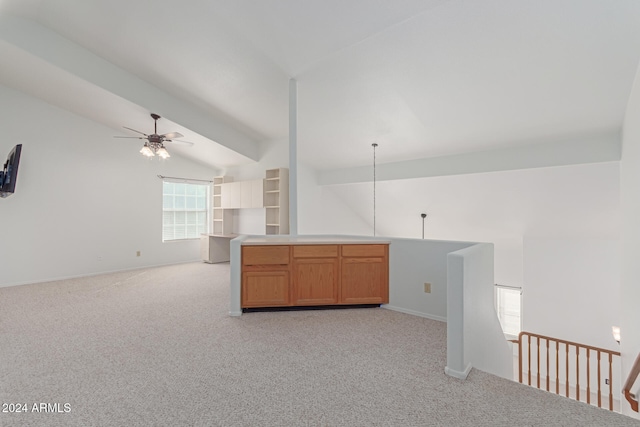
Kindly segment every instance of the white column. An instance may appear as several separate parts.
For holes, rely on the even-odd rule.
[[[297,214],[298,208],[297,185],[297,81],[293,78],[289,80],[289,231],[290,235],[298,235],[298,218]]]

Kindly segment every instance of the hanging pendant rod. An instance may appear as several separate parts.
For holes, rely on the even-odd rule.
[[[376,143],[372,143],[373,151],[373,236],[376,237],[376,147],[379,145]]]

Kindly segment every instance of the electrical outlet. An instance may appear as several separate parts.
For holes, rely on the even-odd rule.
[[[425,282],[424,285],[424,292],[427,293],[431,293],[431,283],[429,283]]]
[[[140,257],[141,255],[141,251],[137,251],[136,254],[137,257]]]

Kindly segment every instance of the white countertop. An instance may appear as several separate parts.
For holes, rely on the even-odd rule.
[[[249,237],[241,242],[241,245],[302,245],[325,244],[389,244],[390,240],[384,239],[335,236],[276,236],[272,237]]]

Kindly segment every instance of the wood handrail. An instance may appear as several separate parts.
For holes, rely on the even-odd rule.
[[[632,409],[632,410],[639,413],[638,400],[635,395],[631,393],[631,389],[637,378],[640,374],[640,354],[639,354],[635,361],[627,378],[623,387],[623,393],[625,397],[630,404]]]
[[[519,338],[523,334],[542,339],[547,340],[557,341],[564,344],[568,344],[572,346],[576,346],[587,349],[609,353],[615,355],[620,356],[621,353],[616,351],[606,349],[587,345],[583,344],[556,338],[523,331],[519,334]]]
[[[541,362],[540,345],[544,341],[546,354],[542,355],[546,360],[545,368],[546,372],[546,390],[553,392],[550,388],[550,377],[549,366],[550,362],[549,351],[553,349],[550,344],[555,342],[555,376],[556,394],[560,394],[559,384],[560,380],[559,375],[561,344],[564,345],[565,372],[565,396],[570,397],[569,373],[570,367],[570,346],[575,347],[575,376],[576,400],[580,400],[580,370],[582,366],[580,362],[581,350],[585,350],[586,362],[584,369],[586,373],[586,402],[591,404],[591,378],[590,367],[591,353],[594,352],[597,360],[597,406],[601,407],[601,379],[601,371],[600,366],[601,354],[607,355],[608,371],[608,385],[609,409],[613,410],[612,368],[613,356],[620,356],[620,352],[583,344],[524,331],[519,334],[517,342],[519,346],[518,376],[519,382],[523,383],[523,348],[525,343],[527,347],[527,384],[532,386],[531,345],[533,336],[537,350],[535,356],[537,363],[535,367],[537,388],[541,388]],[[626,388],[630,389],[640,372],[640,354],[623,390],[633,409],[635,401],[636,412],[638,403],[633,395]],[[526,341],[522,340],[525,335],[527,337]],[[627,397],[627,391],[631,397]]]

